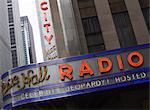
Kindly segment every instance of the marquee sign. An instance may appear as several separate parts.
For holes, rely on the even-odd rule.
[[[56,45],[55,36],[53,24],[52,17],[51,9],[49,8],[51,8],[50,5],[49,0],[36,0],[37,4],[38,15],[39,19],[40,29],[42,39],[41,37],[41,39],[43,44],[42,44],[44,51],[43,49],[44,55],[43,54],[44,58],[44,59],[49,60],[57,59],[58,57],[57,49]]]
[[[109,51],[101,53],[85,55],[83,56],[78,56],[57,60],[45,62],[43,63],[26,66],[13,69],[6,73],[1,76],[3,82],[2,85],[2,89],[4,105],[4,109],[17,106],[22,104],[59,98],[69,96],[97,91],[109,89],[133,84],[137,84],[147,82],[149,82],[149,74],[150,70],[149,65],[149,52],[150,44],[144,44],[146,45],[141,45],[133,47],[114,50]]]

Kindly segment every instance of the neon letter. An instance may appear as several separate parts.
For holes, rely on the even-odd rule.
[[[85,73],[86,74],[90,74],[92,76],[94,74],[92,70],[88,64],[86,60],[83,60],[81,65],[80,72],[80,77],[83,77]]]
[[[46,32],[49,33],[49,29],[50,23],[46,23],[48,24],[44,24],[45,29],[46,27]]]
[[[128,57],[128,62],[131,66],[136,67],[138,67],[142,65],[144,60],[143,61],[143,57],[141,53],[137,52],[133,52],[129,54]],[[132,58],[133,56],[137,56],[138,57],[138,61],[137,62],[133,62]]]
[[[51,44],[51,41],[53,37],[53,35],[49,35],[51,36],[44,36],[48,43],[49,44]]]
[[[47,15],[48,14],[44,13],[44,20],[47,21]]]
[[[70,66],[72,65],[66,64],[61,64],[63,65],[59,65],[60,76],[60,80],[63,81],[66,79],[63,77],[67,76],[66,77],[71,80],[73,77],[71,74],[73,71],[72,67]]]
[[[43,6],[48,4],[46,3],[48,2],[42,2],[41,5],[41,9],[43,10],[47,10],[48,9],[47,5],[46,7]]]
[[[105,73],[110,71],[112,67],[112,63],[109,58],[99,58],[98,60],[99,68],[101,73]],[[103,62],[107,62],[108,66],[106,67],[103,66]]]
[[[119,55],[117,55],[117,59],[120,71],[121,70],[125,69],[124,68],[121,56]]]

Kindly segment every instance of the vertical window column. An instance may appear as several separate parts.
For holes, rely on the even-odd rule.
[[[119,41],[115,27],[112,17],[112,16],[109,6],[108,0],[94,0],[94,3],[96,10],[98,18],[101,28],[104,41],[106,49],[107,50],[111,50],[113,49],[120,48],[120,45]]]
[[[81,54],[87,54],[88,53],[88,49],[86,40],[83,27],[82,21],[79,8],[78,0],[72,0],[72,4],[75,16],[76,24],[78,32],[79,39],[81,47],[80,50],[81,50]]]
[[[11,45],[12,45],[16,44],[15,37],[15,35],[14,28],[10,28],[9,31],[10,29],[10,35]]]
[[[8,13],[9,23],[13,23],[14,22],[13,17],[13,12],[12,7],[10,8],[8,8]]]
[[[149,43],[149,33],[144,19],[140,5],[138,0],[124,0],[125,3],[129,14],[131,20],[131,24],[132,24],[136,39],[138,44],[142,44]]]
[[[13,1],[11,0],[7,0],[7,3],[11,3]]]
[[[134,33],[130,19],[128,12],[126,8],[126,6],[124,2],[124,0],[109,0],[110,7],[112,14],[115,26],[116,26],[116,31],[117,29],[118,36],[120,43],[121,47],[127,47],[132,46],[137,44],[136,41]]]
[[[13,68],[18,66],[17,55],[17,54],[16,50],[12,50],[11,53],[12,51],[12,58]]]
[[[105,49],[105,47],[103,39],[100,28],[97,16],[95,17],[83,18],[82,20],[85,34],[87,42],[87,46],[88,46],[89,53],[98,52],[104,51]]]
[[[150,34],[150,9],[149,0],[139,0],[139,1],[142,11],[145,21],[146,24],[149,32]]]
[[[101,31],[99,22],[96,11],[94,4],[94,0],[78,0],[79,11],[82,19],[82,22],[84,31],[87,44],[88,51],[89,53],[100,52],[105,50],[105,47],[103,38],[102,33]]]

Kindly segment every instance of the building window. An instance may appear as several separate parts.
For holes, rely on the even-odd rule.
[[[9,27],[13,27],[15,25],[13,24],[9,24]]]
[[[11,53],[12,51],[12,58],[13,68],[18,66],[17,55],[17,54],[16,50],[12,50]]]
[[[90,18],[86,18],[82,19],[83,24],[85,32],[85,35],[93,34],[98,33],[100,33],[100,29],[99,22],[97,17],[88,17]]]
[[[127,11],[126,6],[124,2],[124,0],[109,0],[110,7],[112,14],[114,22],[114,24],[115,24],[119,39],[121,47],[127,47],[135,45],[137,45],[136,38],[135,40],[135,35],[133,29],[130,19],[129,15]]]
[[[85,18],[95,16],[97,15],[95,7],[94,0],[78,0],[78,4],[81,17],[81,18]]]
[[[124,1],[125,0],[109,0],[110,8],[112,13],[118,13],[122,12],[127,11]]]
[[[33,57],[35,56],[32,56],[32,50],[30,46],[29,48],[29,53],[30,59],[30,63],[33,63]]]
[[[11,0],[7,0],[7,3],[11,3],[13,1]]]
[[[15,46],[11,46],[11,49],[15,49],[17,47]]]
[[[84,31],[87,43],[89,53],[100,52],[105,50],[105,47],[101,31],[99,22],[96,11],[95,4],[94,5],[94,0],[78,0],[78,4],[81,17]]]
[[[150,11],[149,0],[139,0],[139,3],[141,7],[142,11],[145,21],[146,24],[149,31],[150,33]]]
[[[15,35],[10,35],[11,41],[11,45],[12,45],[16,44],[15,39]]]
[[[13,21],[13,12],[12,8],[8,8],[8,13],[9,23],[12,23]]]
[[[10,7],[13,5],[11,4],[6,5],[9,7]]]
[[[11,45],[12,45],[16,44],[15,37],[14,28],[10,28],[10,35]]]
[[[99,23],[98,18],[96,15],[95,17],[83,18],[82,21],[85,34],[87,42],[89,54],[90,53],[104,51],[105,49],[103,38],[101,32],[100,26]]]

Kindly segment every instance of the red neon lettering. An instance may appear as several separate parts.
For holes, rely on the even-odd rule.
[[[63,81],[65,80],[65,76],[69,79],[71,80],[73,78],[72,74],[73,70],[71,66],[72,65],[66,64],[61,64],[63,65],[59,65],[60,76],[60,80]]]
[[[44,20],[47,21],[47,15],[48,14],[44,13]]]
[[[125,69],[124,68],[121,56],[119,55],[117,55],[117,59],[120,71],[121,70]]]
[[[104,73],[109,72],[112,68],[112,63],[109,58],[100,58],[98,59],[99,69],[101,73]],[[107,62],[107,67],[105,67],[103,66],[103,62]]]
[[[92,76],[94,74],[92,70],[88,64],[86,60],[82,61],[82,62],[80,70],[80,77],[83,77],[85,73],[86,74],[90,74]]]
[[[131,66],[136,67],[138,67],[142,65],[144,61],[143,58],[142,54],[138,52],[133,52],[129,54],[128,57],[128,62]],[[132,60],[133,56],[137,56],[138,57],[138,61],[137,62],[133,62],[133,58]]]
[[[51,44],[51,41],[53,37],[53,35],[49,35],[51,36],[45,36],[46,41],[47,39],[48,44]]]
[[[42,10],[47,10],[48,9],[47,4],[47,2],[42,2],[41,5],[40,5]],[[43,6],[46,5],[45,7]]]
[[[44,24],[45,29],[46,27],[46,32],[49,33],[49,26],[51,26],[50,23],[46,23],[48,24]]]

